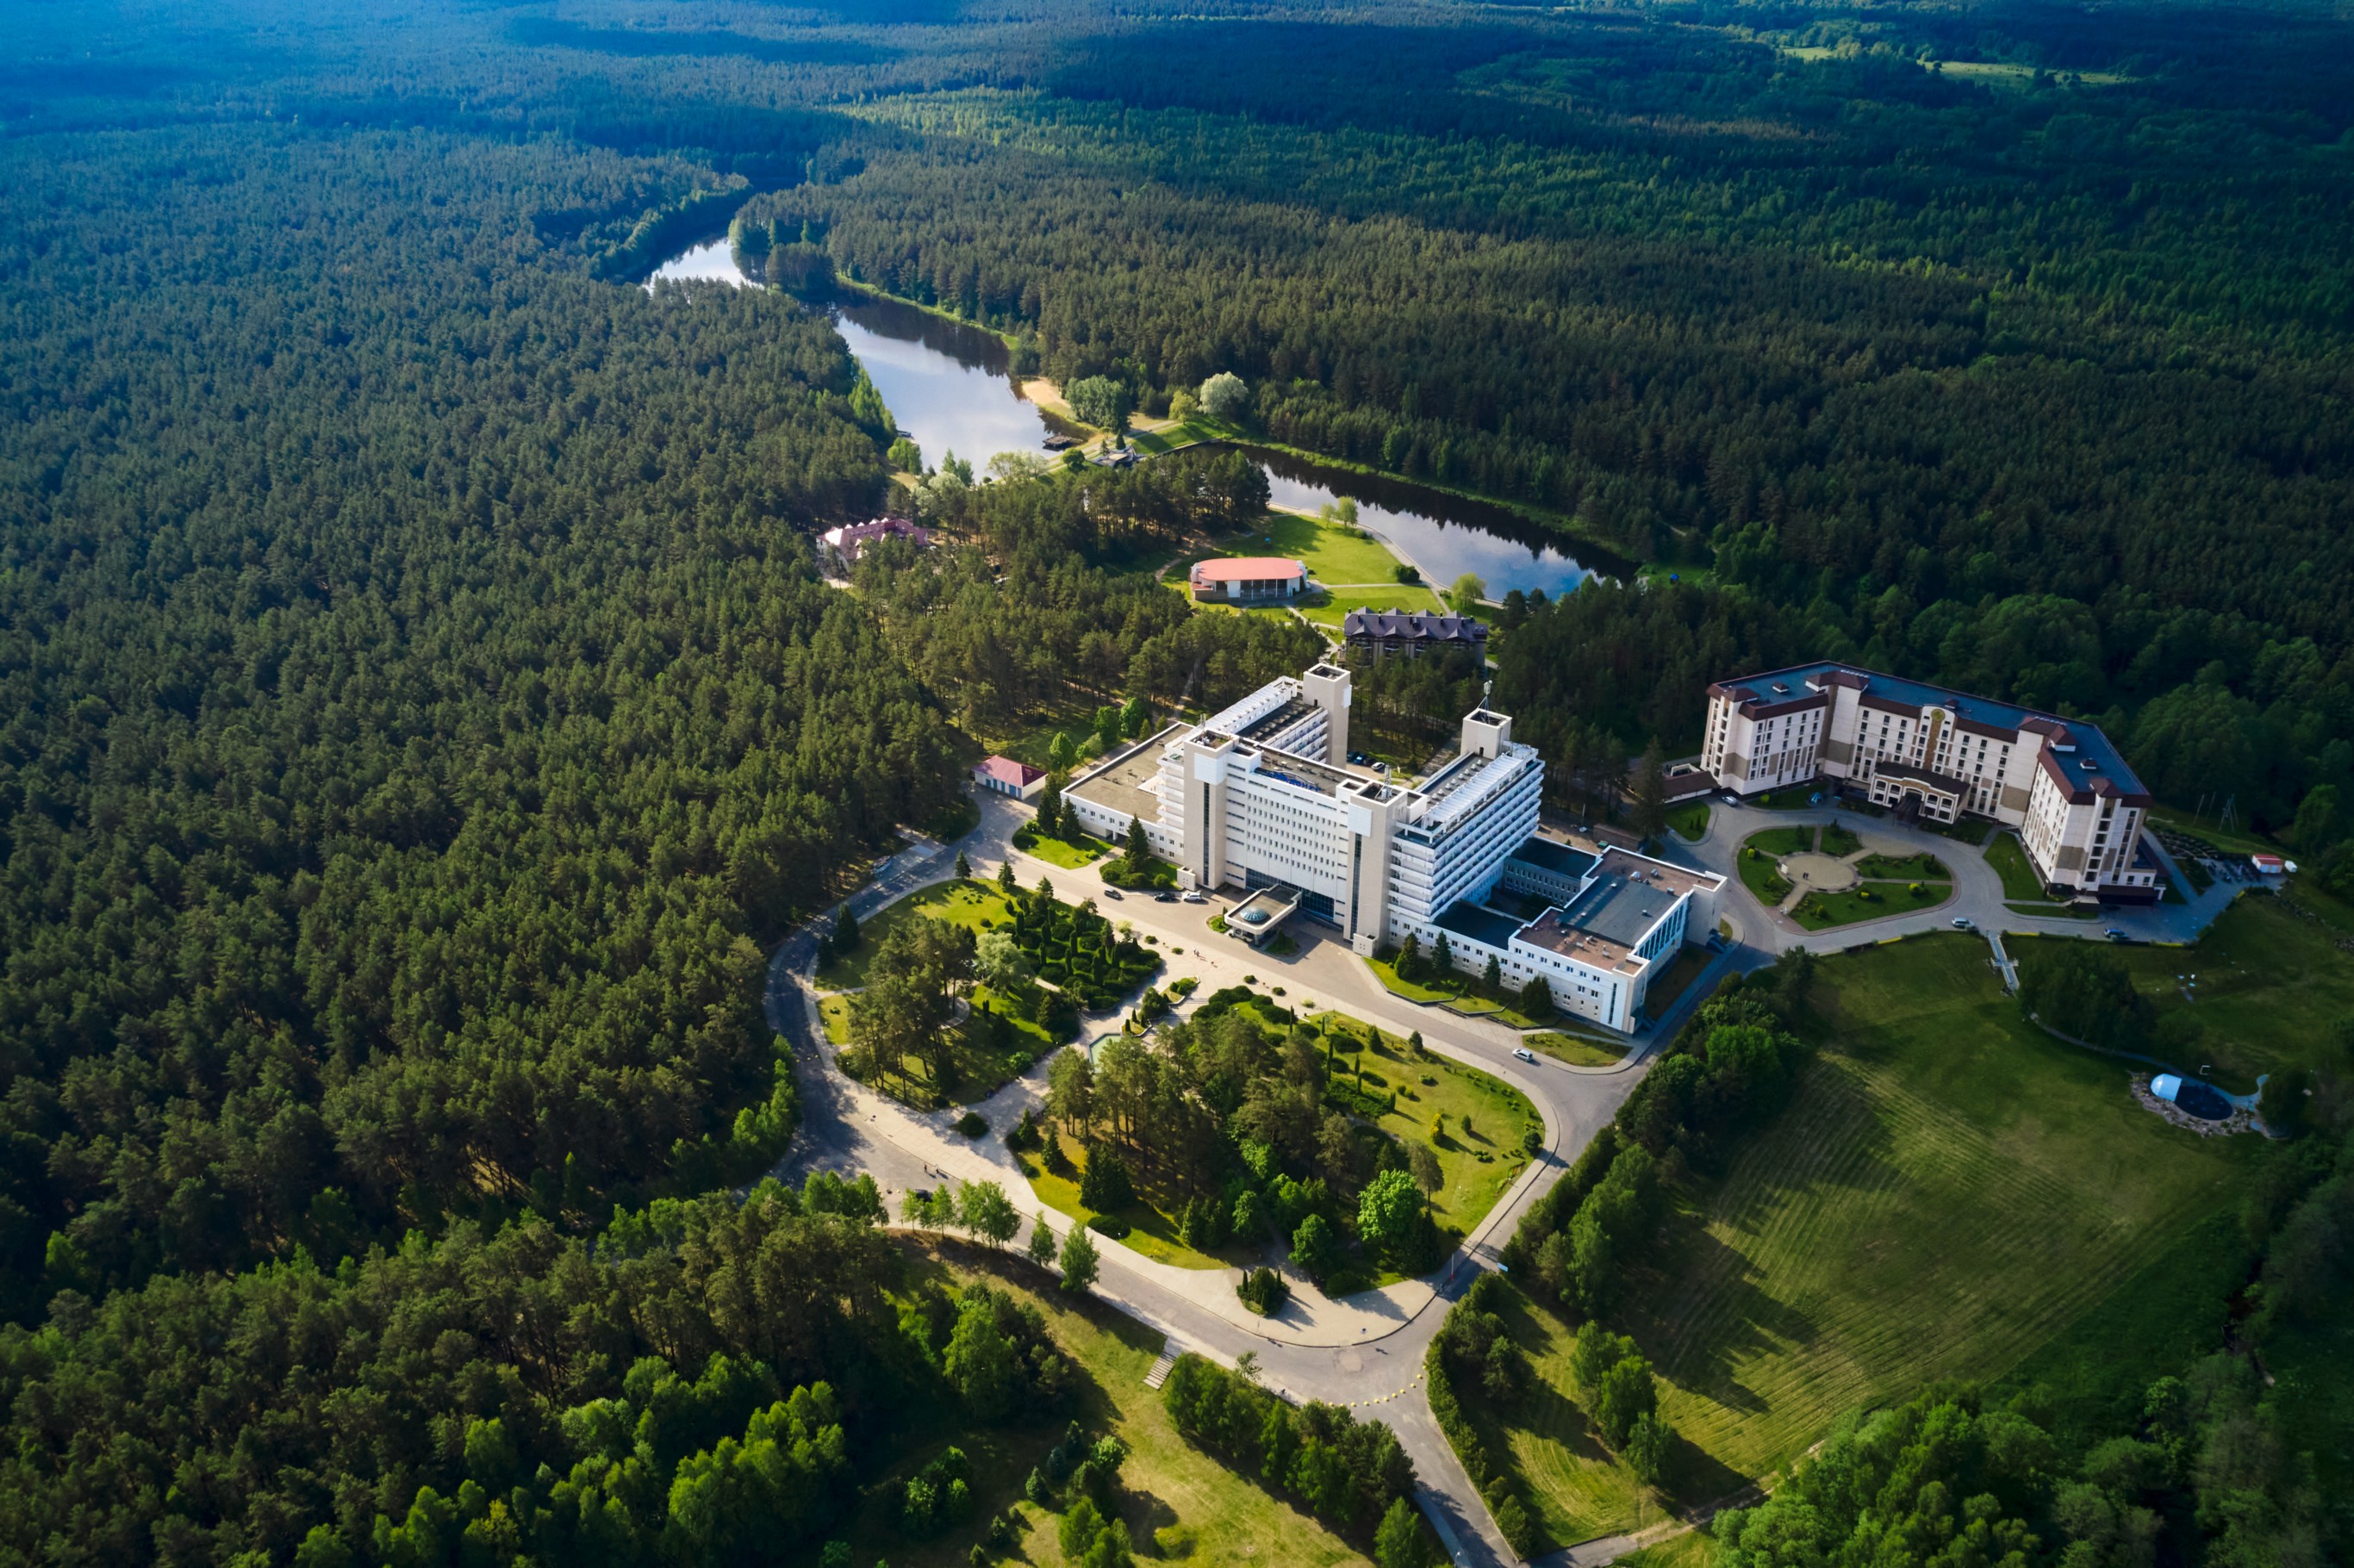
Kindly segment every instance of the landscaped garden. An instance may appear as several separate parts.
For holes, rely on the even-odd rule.
[[[1480,1223],[1542,1142],[1542,1123],[1525,1097],[1493,1077],[1333,1011],[1302,1018],[1274,999],[1237,985],[1206,999],[1188,1021],[1164,1023],[1151,1044],[1122,1035],[1055,1059],[1044,1119],[1016,1128],[1009,1139],[1037,1194],[1054,1208],[1162,1262],[1198,1269],[1263,1263],[1287,1244],[1291,1259],[1331,1296],[1348,1294],[1434,1268],[1457,1239]]]
[[[1954,878],[1951,870],[1937,857],[1924,852],[1903,856],[1872,853],[1857,862],[1858,874],[1867,880],[1949,882]]]
[[[1948,901],[1953,892],[1950,883],[1863,882],[1841,891],[1810,891],[1789,910],[1790,916],[1808,930],[1819,930],[1858,922],[1918,912]]]
[[[1539,1028],[1555,1015],[1549,987],[1541,979],[1516,988],[1502,981],[1500,975],[1472,976],[1454,967],[1451,948],[1443,935],[1437,949],[1426,954],[1411,934],[1400,949],[1380,949],[1366,960],[1373,974],[1391,993],[1416,1002],[1436,1003],[1464,1016],[1490,1018],[1521,1029]]]
[[[822,1018],[843,1071],[919,1106],[976,1102],[1032,1066],[1040,1056],[1076,1033],[1081,1008],[1108,1009],[1146,983],[1161,960],[1086,905],[1076,908],[1052,897],[1045,886],[1029,894],[961,878],[920,890],[861,926],[844,919],[829,934],[818,983],[863,989],[820,999]]]

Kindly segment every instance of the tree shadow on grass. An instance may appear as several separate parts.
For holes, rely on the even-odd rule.
[[[1677,1221],[1672,1246],[1664,1250],[1676,1263],[1670,1278],[1711,1278],[1717,1308],[1710,1315],[1721,1327],[1711,1334],[1671,1340],[1661,1322],[1638,1308],[1627,1325],[1661,1377],[1677,1386],[1747,1414],[1764,1414],[1767,1402],[1738,1381],[1731,1369],[1741,1361],[1812,1344],[1819,1332],[1811,1318],[1767,1294],[1757,1283],[1761,1274],[1750,1258],[1708,1232],[1695,1215]],[[1641,1280],[1626,1293],[1634,1300],[1658,1300],[1660,1293]]]

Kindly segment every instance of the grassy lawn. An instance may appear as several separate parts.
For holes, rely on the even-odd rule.
[[[1227,542],[1229,553],[1297,557],[1305,563],[1312,578],[1331,588],[1391,585],[1398,560],[1382,542],[1366,534],[1290,513],[1274,512],[1243,535]]]
[[[1715,1560],[1715,1546],[1710,1537],[1697,1530],[1686,1530],[1617,1560],[1616,1568],[1706,1568]]]
[[[1670,811],[1667,817],[1668,828],[1688,842],[1696,842],[1705,837],[1711,818],[1711,810],[1708,800],[1702,799],[1689,802]]]
[[[2198,1058],[2188,1065],[2212,1064],[2223,1086],[2238,1093],[2253,1090],[2255,1076],[2292,1064],[2316,1065],[2336,1052],[2333,1032],[2339,1021],[2354,1015],[2354,957],[2336,948],[2337,930],[2323,921],[2302,919],[2278,897],[2257,895],[2243,897],[2228,908],[2192,948],[2118,947],[2108,956],[2125,965],[2157,1011],[2162,1031],[2182,1042],[2151,1053],[2162,1056]],[[2021,941],[2012,950],[2022,966],[2034,963],[2040,942]],[[2176,976],[2196,974],[2196,1002]]]
[[[1365,960],[1385,989],[1394,995],[1417,1002],[1436,1003],[1466,1017],[1490,1018],[1521,1029],[1537,1028],[1550,1021],[1522,1012],[1515,1002],[1486,997],[1476,990],[1474,977],[1457,972],[1436,986],[1399,979],[1392,963],[1372,958]]]
[[[1817,981],[1823,1044],[1789,1109],[1743,1149],[1724,1180],[1697,1193],[1659,1251],[1659,1269],[1629,1283],[1629,1325],[1669,1383],[1664,1407],[1679,1433],[1730,1478],[1762,1474],[1804,1451],[1842,1410],[1903,1398],[1931,1379],[1999,1377],[2082,1319],[2179,1242],[2184,1229],[2229,1204],[2254,1151],[2252,1139],[2202,1140],[2140,1110],[2126,1092],[2126,1067],[2054,1042],[2025,1022],[1991,972],[1982,942],[1939,936],[1822,959]],[[2109,1353],[2147,1368],[2141,1347],[2113,1337]]]
[[[2026,903],[2041,903],[2046,899],[2045,887],[2033,870],[2015,833],[2002,832],[1993,836],[1987,844],[1984,853],[1985,859],[2001,878],[2005,899]]]
[[[2065,918],[2089,921],[2101,917],[2098,909],[2080,909],[2072,906],[2045,903],[2020,903],[2006,902],[2005,908],[2014,914],[2039,918]]]
[[[1181,1267],[1207,1270],[1258,1264],[1266,1248],[1257,1240],[1228,1245],[1216,1255],[1204,1253],[1183,1243],[1175,1219],[1152,1201],[1170,1202],[1168,1195],[1144,1192],[1137,1202],[1111,1215],[1131,1227],[1120,1241],[1150,1259]],[[1037,1173],[1027,1177],[1034,1192],[1043,1201],[1081,1224],[1100,1216],[1080,1202],[1078,1180],[1087,1164],[1084,1146],[1065,1137],[1060,1145],[1069,1162],[1066,1175],[1048,1171],[1035,1160],[1025,1159],[1025,1166],[1037,1166]]]
[[[1861,841],[1855,832],[1843,823],[1834,822],[1822,826],[1819,841],[1819,848],[1822,853],[1842,857],[1851,854],[1861,848]]]
[[[1335,1057],[1334,1076],[1358,1082],[1351,1068],[1363,1065],[1362,1086],[1369,1092],[1398,1091],[1398,1107],[1378,1118],[1376,1126],[1397,1138],[1433,1144],[1445,1182],[1430,1200],[1434,1216],[1451,1243],[1473,1231],[1520,1173],[1528,1160],[1520,1141],[1525,1128],[1542,1129],[1542,1120],[1522,1095],[1487,1074],[1427,1052],[1420,1062],[1407,1059],[1408,1045],[1401,1036],[1381,1033],[1373,1049]],[[1326,1031],[1337,1022],[1358,1043],[1378,1033],[1371,1025],[1332,1011],[1313,1014],[1311,1022]],[[1433,1141],[1430,1123],[1441,1114],[1447,1119],[1445,1138]],[[1461,1130],[1466,1115],[1473,1118],[1470,1132]]]
[[[1822,792],[1819,786],[1805,785],[1767,791],[1758,795],[1744,798],[1744,804],[1765,810],[1778,810],[1805,809],[1818,803],[1814,798]]]
[[[920,1108],[943,1104],[974,1104],[985,1099],[1013,1077],[1029,1069],[1039,1056],[1055,1049],[1055,1044],[1043,1027],[1013,1015],[1002,1003],[998,1008],[1015,1027],[1001,1044],[992,1043],[992,1034],[978,1013],[983,1003],[995,1000],[985,988],[976,988],[972,1000],[974,1016],[947,1031],[948,1060],[955,1079],[944,1089],[933,1080],[928,1063],[912,1053],[902,1059],[896,1070],[897,1084],[876,1082],[876,1075],[863,1065],[851,1075]],[[849,1044],[847,998],[843,998],[843,1044]],[[829,1037],[834,1032],[829,1018]]]
[[[1644,1012],[1652,1018],[1663,1017],[1675,1005],[1706,969],[1713,955],[1704,948],[1685,947],[1681,948],[1663,972],[1652,980],[1646,991]]]
[[[1624,1046],[1615,1046],[1596,1037],[1554,1031],[1544,1031],[1522,1035],[1522,1044],[1530,1049],[1553,1056],[1575,1065],[1601,1067],[1617,1065],[1625,1057]]]
[[[1367,959],[1366,962],[1386,990],[1397,996],[1418,1002],[1438,1002],[1447,1001],[1452,995],[1451,991],[1402,980],[1396,974],[1394,964],[1375,959]]]
[[[1810,824],[1766,830],[1752,835],[1744,841],[1744,847],[1755,848],[1763,855],[1776,859],[1815,849],[1818,827]]]
[[[1350,610],[1367,609],[1443,613],[1446,608],[1436,592],[1425,587],[1399,585],[1392,588],[1344,589],[1326,593],[1317,599],[1300,604],[1300,614],[1312,624],[1328,629],[1340,627]]]
[[[1953,874],[1944,862],[1925,852],[1902,857],[1875,853],[1865,857],[1858,863],[1858,872],[1865,879],[1935,882],[1951,881]]]
[[[1499,1292],[1500,1310],[1514,1340],[1528,1356],[1532,1375],[1528,1390],[1514,1405],[1500,1409],[1484,1397],[1467,1397],[1463,1404],[1488,1452],[1517,1472],[1543,1530],[1557,1544],[1567,1545],[1657,1522],[1664,1515],[1661,1501],[1603,1446],[1585,1412],[1574,1401],[1571,1362],[1576,1334],[1559,1319],[1516,1290]]]
[[[1314,1520],[1183,1440],[1172,1428],[1158,1393],[1144,1388],[1143,1378],[1162,1348],[1163,1335],[1099,1303],[1073,1300],[1022,1261],[933,1237],[906,1242],[915,1274],[952,1288],[978,1276],[1039,1308],[1059,1350],[1087,1375],[1072,1417],[994,1428],[974,1428],[949,1404],[909,1411],[887,1440],[898,1466],[865,1485],[848,1538],[860,1568],[885,1559],[896,1568],[964,1568],[991,1514],[1009,1511],[1023,1533],[1013,1555],[1034,1568],[1059,1568],[1066,1563],[1055,1540],[1059,1516],[1021,1500],[1022,1481],[1059,1437],[1066,1419],[1078,1418],[1093,1435],[1109,1431],[1129,1447],[1116,1511],[1128,1521],[1142,1558],[1192,1556],[1206,1563],[1276,1562],[1312,1568],[1363,1568],[1365,1559]],[[912,1542],[893,1520],[897,1485],[951,1442],[963,1449],[971,1462],[974,1502],[970,1519],[928,1542]]]
[[[850,999],[846,993],[837,993],[820,998],[820,1011],[827,1040],[837,1046],[848,1044],[850,1037],[848,1018]]]
[[[1761,856],[1754,858],[1744,855],[1736,858],[1737,872],[1744,885],[1759,903],[1770,908],[1777,906],[1792,889],[1793,885],[1779,874],[1772,858]]]
[[[1089,835],[1083,835],[1080,842],[1076,845],[1056,838],[1039,835],[1022,852],[1060,868],[1074,870],[1087,866],[1107,853],[1108,846]]]
[[[1857,887],[1840,892],[1818,892],[1808,895],[1791,911],[1791,916],[1809,931],[1920,911],[1947,901],[1953,894],[1950,884],[1930,883],[1880,882],[1861,884]]]
[[[838,991],[863,988],[873,956],[889,931],[918,916],[947,922],[978,932],[1010,922],[1012,908],[994,885],[970,879],[928,886],[888,906],[861,925],[861,941],[855,952],[837,957],[816,971],[816,981],[822,989]]]

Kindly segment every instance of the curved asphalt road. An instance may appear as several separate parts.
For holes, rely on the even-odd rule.
[[[1547,1144],[1518,1183],[1435,1280],[1435,1293],[1404,1292],[1394,1307],[1318,1331],[1325,1343],[1278,1337],[1227,1300],[1227,1276],[1199,1270],[1193,1291],[1172,1288],[1121,1247],[1106,1245],[1098,1295],[1169,1335],[1172,1349],[1192,1349],[1230,1365],[1244,1352],[1256,1352],[1263,1383],[1295,1399],[1350,1404],[1393,1426],[1418,1470],[1422,1502],[1457,1563],[1486,1566],[1516,1562],[1432,1417],[1420,1381],[1424,1354],[1449,1307],[1479,1270],[1498,1267],[1498,1252],[1528,1205],[1557,1179],[1634,1088],[1656,1044],[1669,1037],[1723,971],[1764,961],[1766,955],[1734,946],[1615,1069],[1575,1069],[1543,1056],[1533,1067],[1511,1056],[1516,1032],[1393,998],[1344,947],[1317,938],[1288,960],[1257,953],[1205,930],[1206,908],[1132,896],[1111,903],[1094,872],[1055,869],[1016,854],[1016,872],[1026,884],[1046,874],[1064,895],[1097,897],[1105,913],[1186,952],[1172,969],[1202,976],[1202,996],[1252,971],[1283,984],[1295,999],[1312,995],[1394,1033],[1421,1032],[1431,1050],[1477,1065],[1525,1093],[1543,1118]],[[768,1001],[770,1022],[793,1044],[801,1094],[802,1125],[779,1171],[793,1176],[816,1168],[867,1172],[894,1195],[962,1174],[970,1152],[947,1152],[936,1128],[884,1104],[841,1075],[813,1033],[804,984],[816,953],[813,932],[789,937],[772,959]],[[862,919],[919,886],[952,876],[955,853],[965,852],[979,876],[992,874],[1025,811],[989,797],[981,826],[954,846],[919,845],[895,857],[852,902]],[[1044,1064],[986,1107],[993,1127],[1007,1125],[1019,1104],[1036,1102]],[[1554,1554],[1558,1563],[1604,1563],[1632,1543],[1616,1539]],[[1018,1179],[1007,1188],[1026,1212],[1037,1206]]]

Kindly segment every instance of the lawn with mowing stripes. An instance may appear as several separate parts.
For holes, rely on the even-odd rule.
[[[2232,1202],[2254,1140],[2203,1140],[2139,1109],[2127,1092],[2127,1067],[2063,1045],[2025,1024],[1988,969],[1983,943],[1940,936],[1823,959],[1817,982],[1820,1049],[1789,1109],[1744,1147],[1721,1181],[1700,1191],[1662,1243],[1657,1273],[1629,1283],[1630,1327],[1670,1385],[1664,1405],[1679,1432],[1727,1470],[1755,1476],[1787,1463],[1847,1408],[1899,1400],[1933,1379],[1997,1377],[2082,1319],[2195,1223]]]

